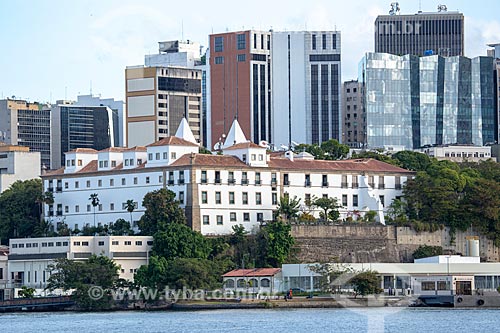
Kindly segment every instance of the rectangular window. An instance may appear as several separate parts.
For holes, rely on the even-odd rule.
[[[216,216],[217,224],[218,225],[222,225],[223,223],[223,217],[222,215],[218,215]]]
[[[323,50],[327,49],[327,36],[326,34],[322,34],[322,48]]]
[[[332,37],[332,49],[335,50],[337,49],[337,38],[336,34],[333,34]]]
[[[102,187],[102,180],[99,179],[98,182],[98,187]]]
[[[83,241],[82,244],[82,246],[89,246],[89,242],[87,241]]]
[[[322,187],[328,187],[329,183],[328,185],[328,176],[326,175],[322,175]]]
[[[381,201],[382,206],[385,206],[385,199],[384,195],[380,195],[379,197],[380,203]]]
[[[242,195],[242,204],[247,205],[248,203],[248,192],[243,192]]]
[[[357,188],[359,187],[358,180],[358,176],[356,175],[352,175],[352,188]]]
[[[276,173],[272,173],[271,176],[271,183],[272,185],[276,185],[277,183],[277,178]]]
[[[246,49],[246,35],[244,34],[238,34],[237,37],[237,48],[238,50],[242,50]]]
[[[235,192],[229,192],[229,204],[235,204]]]
[[[126,185],[126,178],[121,178],[121,183],[123,186]]]
[[[316,50],[316,36],[314,33],[312,36],[312,50]]]
[[[223,64],[224,62],[224,57],[222,56],[217,56],[219,57],[215,57],[215,64]]]
[[[353,195],[353,207],[357,207],[358,205],[358,195]]]
[[[310,187],[311,185],[310,175],[308,174],[306,174],[305,177],[305,185],[306,187]]]
[[[449,290],[448,285],[448,281],[437,281],[437,290]]]
[[[110,210],[113,211],[115,207],[114,204],[115,203],[110,203]]]
[[[119,245],[119,241],[112,241],[112,245],[114,246],[118,246]]]
[[[145,181],[147,185],[148,184],[150,183],[150,177],[146,177]]]
[[[248,183],[248,179],[247,172],[242,172],[242,185],[247,185]]]
[[[237,61],[240,62],[245,62],[246,60],[246,54],[238,54],[237,57]]]
[[[201,182],[202,184],[206,184],[207,182],[207,171],[201,171]]]
[[[231,222],[235,222],[236,220],[236,212],[230,212],[230,220]]]
[[[263,222],[263,213],[257,213],[257,221],[259,222]]]
[[[250,221],[250,214],[248,213],[243,213],[243,220],[246,222]]]
[[[138,178],[136,177],[135,176],[133,181],[135,185],[138,184]]]
[[[179,181],[178,179],[179,184],[184,184],[185,180],[184,175],[184,171],[179,171]]]
[[[76,246],[80,246],[81,244],[82,243],[78,241],[74,241],[74,244],[72,245]]]
[[[283,180],[284,178],[283,185],[285,186],[289,186],[290,184],[289,179],[289,175],[287,174],[283,174]]]
[[[424,291],[431,291],[435,290],[435,282],[433,281],[423,281],[421,284],[421,290]]]
[[[384,176],[380,176],[378,177],[379,179],[379,183],[378,185],[379,189],[384,189],[385,187]]]
[[[87,212],[90,212],[91,210],[91,206],[89,203],[87,206]]]
[[[152,153],[148,153],[148,160],[151,160],[149,161],[153,160],[153,154]]]
[[[221,184],[221,180],[220,171],[215,171],[215,181],[214,179],[215,184]]]
[[[75,207],[75,212],[78,213],[79,211],[79,207],[77,204]]]
[[[347,188],[348,186],[347,179],[347,175],[342,175],[341,186],[341,188]]]
[[[223,52],[224,48],[224,37],[220,36],[221,37],[215,37],[214,40],[214,51],[217,52]]]
[[[399,176],[395,176],[395,189],[397,190],[401,190],[402,186],[401,188],[401,177]]]
[[[184,204],[184,193],[185,192],[181,191],[179,193],[179,202],[180,204]]]
[[[77,181],[75,181],[75,188],[79,188],[79,182]]]
[[[342,206],[347,207],[348,205],[348,199],[346,194],[343,194],[342,197]]]
[[[174,173],[173,171],[169,171],[168,178],[168,185],[174,185]]]
[[[124,241],[124,245],[129,246],[132,244],[131,241]]]
[[[176,159],[176,152],[171,152],[171,157],[169,157],[173,160]]]
[[[276,205],[278,204],[277,200],[278,202],[277,197],[277,193],[272,193],[272,205]]]
[[[206,191],[202,191],[202,204],[207,204],[208,202],[207,193]]]
[[[91,185],[90,186],[91,182],[90,181],[86,181],[86,186],[88,189]]]
[[[217,204],[221,204],[221,192],[215,192],[215,203]]]
[[[109,185],[112,186],[114,186],[114,179],[110,179],[109,181]]]
[[[209,216],[207,215],[203,215],[203,225],[209,225]]]
[[[261,174],[260,172],[256,172],[255,175],[255,184],[257,185],[261,185]]]
[[[256,205],[261,205],[262,203],[262,197],[261,192],[257,192],[256,195]]]
[[[142,246],[142,241],[135,241],[135,245],[138,246]]]
[[[368,185],[373,188],[375,187],[374,180],[374,176],[368,176]]]
[[[104,241],[99,241],[98,244],[98,246],[104,246]]]
[[[228,174],[228,183],[230,184],[234,184],[235,182],[234,176],[234,172],[233,171],[229,171]]]

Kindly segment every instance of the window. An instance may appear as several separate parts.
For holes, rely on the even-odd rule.
[[[245,62],[246,60],[246,54],[238,54],[237,57],[237,61],[240,62]]]
[[[234,184],[235,182],[234,176],[234,172],[233,171],[229,171],[228,174],[228,183],[230,184]]]
[[[395,189],[397,190],[401,190],[401,177],[399,176],[395,176]]]
[[[83,241],[82,244],[82,246],[89,246],[89,242],[87,241]]]
[[[347,183],[347,175],[342,175],[341,186],[341,188],[347,188],[348,184]]]
[[[214,40],[214,51],[217,52],[223,52],[224,48],[224,37],[220,36],[222,37],[215,37]]]
[[[179,171],[179,181],[178,179],[179,184],[184,184],[185,180],[184,175],[184,171]]]
[[[153,241],[147,241],[147,245],[149,246],[153,246]]]
[[[129,246],[131,245],[131,241],[124,241],[124,245]]]
[[[98,246],[104,246],[104,241],[99,241],[98,244]]]
[[[113,211],[115,207],[114,204],[115,203],[110,203],[110,210]]]
[[[358,206],[358,195],[353,195],[353,206],[356,207]]]
[[[181,191],[179,193],[179,202],[180,204],[184,204],[184,193],[185,192]]]
[[[206,191],[202,191],[202,204],[207,204],[208,202],[207,193]]]
[[[306,193],[305,196],[304,202],[306,206],[310,206],[311,204],[311,195],[310,193]]]
[[[358,188],[359,186],[358,181],[358,177],[359,176],[355,175],[350,176],[352,177],[352,188]]]
[[[79,207],[77,204],[75,207],[75,212],[78,213],[79,211]]]
[[[80,246],[81,244],[82,243],[78,241],[74,241],[73,245],[76,246]]]
[[[276,185],[277,183],[277,178],[276,173],[272,173],[271,176],[271,183],[272,185]]]
[[[261,174],[260,172],[256,172],[255,175],[255,184],[257,185],[261,185]]]
[[[261,205],[262,203],[262,197],[261,192],[257,192],[256,195],[256,205]]]
[[[312,36],[312,49],[315,50],[316,50],[316,36],[314,33]]]
[[[206,184],[207,182],[207,171],[201,171],[201,182],[202,184]]]
[[[221,192],[215,192],[215,203],[217,204],[221,204]]]
[[[263,220],[263,213],[257,213],[257,220],[258,222],[262,222]]]
[[[155,155],[155,159],[158,160],[160,160],[160,157],[161,155],[158,151]]]
[[[112,186],[114,186],[114,179],[110,179],[109,181],[109,185]]]
[[[75,188],[79,188],[79,182],[77,181],[75,181]]]
[[[54,247],[54,242],[48,242],[47,246],[48,244],[48,247]]]
[[[229,192],[229,204],[235,204],[235,192]]]
[[[222,225],[223,223],[223,217],[222,215],[218,215],[216,216],[217,224],[218,225]]]
[[[207,215],[203,215],[203,225],[209,225],[209,216]]]
[[[171,152],[171,157],[169,158],[173,159],[171,160],[176,159],[176,152]]]
[[[126,185],[126,178],[121,178],[121,183],[123,186]]]
[[[168,183],[169,185],[173,185],[174,183],[174,173],[173,171],[169,171],[168,178]]]
[[[238,34],[237,37],[237,49],[240,50],[246,49],[246,35],[244,34]]]
[[[87,212],[90,212],[91,210],[91,206],[89,203],[87,206]]]
[[[428,291],[435,290],[435,282],[433,281],[423,281],[421,284],[421,290],[424,291]]]
[[[148,160],[151,160],[149,161],[153,160],[153,154],[152,153],[148,153]]]
[[[448,285],[448,281],[437,281],[437,290],[449,290]]]
[[[384,195],[380,195],[379,197],[380,203],[381,201],[382,206],[385,206],[385,199]]]
[[[327,36],[326,34],[322,34],[322,48],[324,51],[327,47]]]
[[[215,64],[223,64],[224,62],[224,57],[220,56],[216,57],[215,58]]]
[[[138,184],[138,178],[136,177],[134,177],[133,182],[135,185]]]
[[[272,193],[272,205],[277,205],[277,193]]]
[[[116,162],[117,161],[113,160],[111,162],[111,167],[114,167],[112,168],[116,167]]]
[[[69,183],[67,182],[65,182],[65,189],[68,189],[69,187]]]
[[[220,171],[215,171],[215,184],[221,184],[221,180]]]
[[[242,195],[242,204],[247,205],[248,203],[248,192],[243,192]]]
[[[88,189],[91,185],[90,186],[91,182],[89,181],[90,180],[86,181],[86,186]]]
[[[337,38],[336,34],[333,34],[332,37],[332,49],[335,49],[333,50],[337,49]]]
[[[379,176],[379,189],[383,189],[385,188],[384,177],[385,176]]]
[[[374,180],[374,176],[368,176],[368,185],[373,188],[375,187]]]
[[[142,246],[142,241],[135,241],[135,245],[138,246]]]
[[[243,220],[247,222],[250,221],[250,214],[248,213],[243,213]]]
[[[230,220],[231,222],[235,222],[236,220],[236,212],[230,212]]]
[[[146,177],[145,181],[147,185],[148,184],[150,183],[150,177]]]
[[[283,185],[286,186],[290,185],[289,179],[289,175],[288,174],[284,174],[283,177]]]
[[[101,211],[102,211],[103,208],[101,207],[103,207],[102,204],[99,204],[98,206],[98,210]]]
[[[310,187],[311,185],[310,175],[308,174],[306,174],[305,177],[305,185],[306,187]]]
[[[348,195],[344,194],[342,196],[342,206],[346,207],[347,205],[348,207],[348,201],[347,196]]]
[[[246,163],[246,157],[247,155],[246,154],[242,154],[242,161]]]
[[[65,213],[69,213],[69,206],[65,206]]]
[[[166,160],[168,156],[167,152],[164,152],[163,155],[163,159],[165,159]]]
[[[251,154],[251,161],[255,161],[256,159],[256,154]]]
[[[328,187],[329,183],[328,185],[328,176],[326,175],[322,175],[322,187]]]
[[[102,187],[102,180],[99,179],[98,182],[98,187]]]
[[[119,241],[112,241],[112,245],[117,246],[119,245]]]

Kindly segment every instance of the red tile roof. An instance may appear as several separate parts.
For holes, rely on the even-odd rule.
[[[142,152],[146,152],[147,150],[148,149],[144,146],[138,146],[130,148],[123,150],[126,152],[135,151]]]
[[[66,154],[71,153],[82,153],[93,154],[98,153],[98,151],[94,149],[90,148],[76,148],[66,153]]]
[[[281,270],[280,268],[257,268],[255,269],[236,269],[224,274],[223,277],[256,277],[269,276],[273,276],[282,271]]]
[[[414,173],[414,172],[374,159],[357,159],[332,161],[320,160],[313,160],[295,159],[292,161],[286,158],[273,157],[268,163],[269,167],[279,169],[313,170],[336,171],[368,172],[382,172],[405,173]]]
[[[99,151],[100,152],[123,152],[129,149],[122,147],[110,147]]]
[[[265,147],[262,147],[252,142],[245,142],[243,143],[239,143],[226,148],[223,150],[232,150],[250,148],[256,148],[265,149]]]
[[[202,166],[227,167],[236,167],[247,168],[248,166],[238,158],[236,156],[226,155],[220,155],[198,154],[185,154],[176,161],[170,165],[173,166],[185,166],[189,165]]]
[[[174,136],[170,136],[161,140],[148,145],[147,147],[161,146],[172,145],[183,146],[187,146],[198,147],[198,145],[186,140]]]
[[[98,171],[98,160],[93,160],[86,165],[80,170],[77,172],[80,173],[94,172]]]
[[[43,176],[52,176],[65,174],[64,173],[65,168],[63,167],[60,168],[55,170],[46,171],[48,172],[45,173],[41,175]]]

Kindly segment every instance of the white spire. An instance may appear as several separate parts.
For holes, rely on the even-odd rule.
[[[181,138],[185,140],[193,143],[198,144],[188,124],[187,119],[183,118],[180,123],[175,135],[175,137]]]
[[[231,127],[228,133],[225,141],[222,147],[224,149],[239,143],[243,143],[248,142],[247,138],[245,136],[236,118],[233,122]]]

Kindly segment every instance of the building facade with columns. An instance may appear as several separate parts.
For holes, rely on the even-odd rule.
[[[187,123],[183,119],[176,134],[144,147],[121,149],[114,148],[101,151],[79,149],[66,153],[66,167],[42,176],[45,191],[52,191],[54,195],[54,204],[45,207],[45,218],[54,224],[65,223],[71,228],[80,228],[97,224],[110,224],[121,218],[136,224],[144,212],[143,199],[148,192],[165,188],[173,191],[185,212],[188,224],[194,229],[206,235],[230,234],[234,225],[243,225],[248,231],[255,231],[262,222],[271,220],[282,196],[287,195],[301,199],[301,204],[319,197],[336,197],[342,206],[340,218],[345,218],[356,212],[378,211],[379,221],[383,223],[383,212],[393,199],[402,195],[402,186],[414,173],[376,160],[318,161],[306,153],[296,154],[289,152],[283,156],[270,156],[265,148],[247,141],[238,123],[234,121],[224,144],[220,148],[222,155],[198,154],[198,145]],[[127,200],[134,200],[137,208],[130,214],[126,209]],[[90,195],[96,193],[100,203],[94,208],[91,203]],[[309,211],[318,218],[320,209]],[[302,205],[302,209],[310,209]]]

